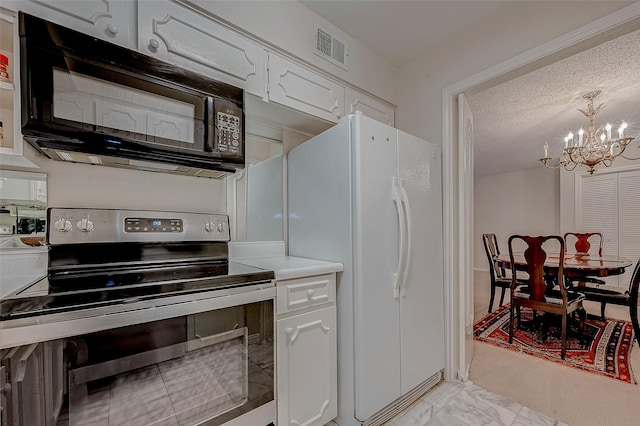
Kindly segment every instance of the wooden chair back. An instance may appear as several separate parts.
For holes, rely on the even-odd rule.
[[[557,235],[532,237],[532,236],[513,235],[509,238],[508,242],[510,258],[510,263],[512,266],[512,276],[515,277],[516,269],[513,247],[514,240],[520,240],[524,242],[526,246],[524,256],[527,262],[526,271],[529,275],[528,288],[529,286],[529,300],[542,303],[546,302],[545,293],[547,288],[546,273],[544,267],[547,257],[551,255],[558,257],[558,262],[557,275],[555,278],[557,283],[563,283],[563,268],[565,245],[564,239]],[[559,249],[557,253],[551,249],[545,250],[543,246],[552,245],[544,243],[553,239],[559,243]],[[559,285],[564,305],[567,303],[567,295],[564,285]],[[512,293],[517,284],[514,277],[511,285]]]
[[[499,278],[504,278],[506,275],[505,270],[499,266],[498,262],[495,261],[495,257],[499,255],[500,251],[498,246],[497,239],[494,233],[487,233],[483,235],[483,242],[487,259],[489,263],[490,274],[492,282]]]
[[[601,232],[584,233],[568,232],[564,234],[565,246],[567,249],[570,244],[570,240],[574,238],[576,239],[574,246],[576,253],[589,253],[591,246],[590,240],[593,241],[597,239],[599,243],[599,247],[598,254],[602,257],[603,243],[603,236]],[[568,241],[567,237],[571,237]]]

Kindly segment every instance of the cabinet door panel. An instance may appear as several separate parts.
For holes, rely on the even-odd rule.
[[[344,111],[344,87],[311,71],[274,54],[269,54],[269,99],[276,102],[336,123],[342,116]]]
[[[20,10],[55,23],[131,49],[136,49],[136,38],[133,26],[135,18],[135,2],[116,0],[85,0],[81,1],[73,0],[5,0],[3,6],[16,10]]]
[[[157,3],[141,1],[138,9],[139,47],[141,52],[167,61],[244,89],[248,92],[261,97],[266,96],[265,52],[261,47],[240,36],[236,33],[216,22],[180,6],[167,2],[159,9]]]
[[[337,355],[336,310],[334,306],[277,321],[277,345],[278,425],[324,425],[337,416]]]
[[[391,126],[394,127],[394,109],[391,107],[369,96],[350,88],[346,88],[345,95],[346,112],[350,114],[359,111],[363,113],[364,115]]]

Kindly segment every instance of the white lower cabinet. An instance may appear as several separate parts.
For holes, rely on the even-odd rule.
[[[301,313],[296,314],[289,311],[286,316],[279,313],[276,323],[277,395],[277,411],[278,425],[319,426],[324,425],[337,416],[337,333],[336,326],[337,320],[335,303],[325,303],[318,309],[301,309]],[[309,280],[306,278],[301,280],[290,280],[283,283],[279,281],[278,286],[294,286]],[[331,282],[335,289],[335,276],[331,275]]]

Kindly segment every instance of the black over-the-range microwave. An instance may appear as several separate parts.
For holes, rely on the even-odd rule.
[[[57,160],[216,178],[220,178],[244,166],[244,90],[104,41],[20,12],[19,20],[22,109],[22,133],[26,140],[51,159]]]

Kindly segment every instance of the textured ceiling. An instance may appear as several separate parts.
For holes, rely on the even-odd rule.
[[[470,96],[469,101],[474,117],[474,141],[475,175],[479,176],[541,166],[537,160],[543,156],[543,146],[546,140],[549,144],[549,156],[557,158],[564,143],[563,138],[568,132],[587,127],[587,120],[576,108],[586,108],[586,102],[581,96],[594,89],[603,91],[594,104],[604,103],[608,105],[596,116],[596,125],[609,121],[614,125],[625,119],[628,124],[627,134],[640,137],[640,29],[569,57],[537,70]],[[640,156],[638,141],[634,141],[631,152],[634,157]]]

